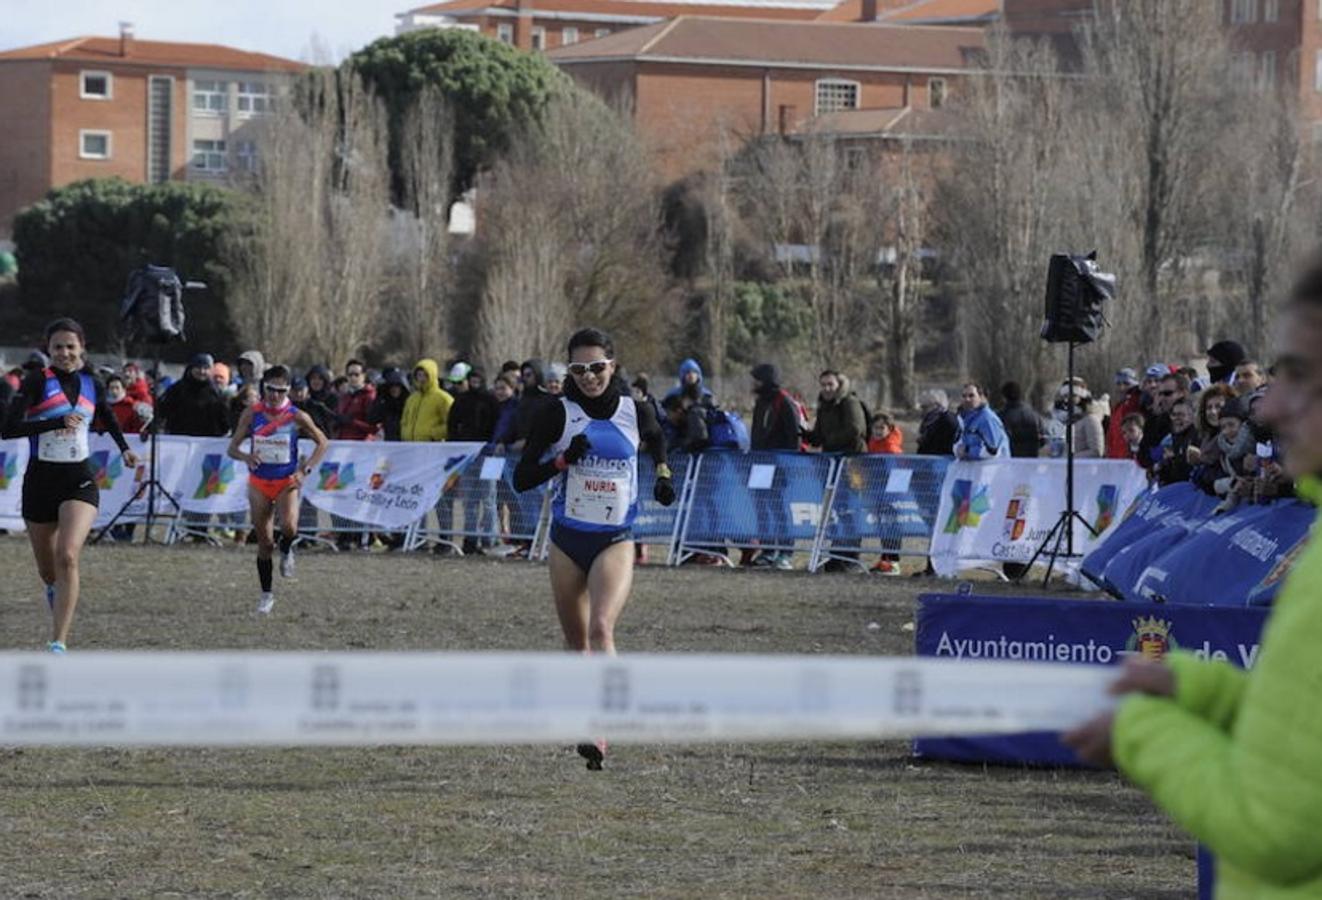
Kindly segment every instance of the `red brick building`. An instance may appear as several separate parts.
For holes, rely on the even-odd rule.
[[[630,29],[653,24],[683,15],[767,19],[783,21],[811,21],[830,8],[830,0],[796,0],[732,3],[650,2],[646,0],[451,0],[447,2],[417,8],[397,15],[396,33],[400,34],[427,28],[458,28],[475,31],[525,50],[550,50],[612,35]]]
[[[117,38],[87,37],[0,52],[0,118],[6,130],[0,145],[0,238],[9,235],[13,214],[51,189],[83,178],[117,176],[140,183],[186,180],[224,181],[233,170],[251,167],[256,161],[256,141],[247,135],[256,119],[272,108],[281,81],[304,66],[292,60],[215,45],[137,41],[129,28]]]
[[[941,107],[978,68],[984,43],[983,29],[848,23],[794,23],[682,17],[548,53],[550,58],[580,82],[631,109],[640,132],[658,153],[663,173],[672,177],[712,165],[720,155],[759,135],[817,130],[815,123],[834,131],[857,133],[864,120],[898,128],[905,110],[923,111]]]

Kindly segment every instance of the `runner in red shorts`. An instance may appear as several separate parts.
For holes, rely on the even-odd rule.
[[[281,523],[281,575],[289,579],[294,575],[293,547],[298,522],[301,484],[312,473],[327,450],[328,441],[309,416],[289,402],[290,372],[284,365],[267,368],[262,378],[259,402],[244,410],[235,428],[228,451],[230,457],[246,463],[250,470],[248,495],[252,520],[258,543],[257,566],[261,590],[257,611],[261,615],[269,614],[274,605],[273,584],[274,521],[278,512]],[[314,453],[305,461],[299,461],[298,441],[301,434],[316,442]]]

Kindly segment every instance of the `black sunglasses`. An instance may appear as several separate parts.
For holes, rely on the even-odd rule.
[[[291,389],[287,386],[264,385],[264,390],[269,392],[278,393],[286,393]]]
[[[1159,396],[1173,396],[1177,395],[1178,391],[1174,390],[1164,390],[1159,392]]]
[[[595,375],[599,375],[605,372],[613,360],[603,360],[589,363],[570,363],[567,368],[570,373],[576,376],[582,376],[590,372]]]

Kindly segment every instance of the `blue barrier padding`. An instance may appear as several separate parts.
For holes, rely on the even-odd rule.
[[[833,458],[817,454],[780,453],[759,451],[747,453],[727,452],[704,453],[702,457],[685,536],[686,544],[758,544],[769,547],[788,547],[799,541],[813,541],[820,521],[823,497],[833,462]],[[750,472],[755,465],[770,465],[776,467],[770,489],[753,489],[748,486]]]
[[[1147,575],[1141,578],[1133,593],[1174,604],[1246,605],[1251,602],[1261,605],[1270,604],[1296,554],[1301,551],[1317,511],[1310,505],[1292,499],[1261,506],[1243,504],[1233,512],[1211,518],[1164,554],[1151,562]]]
[[[881,455],[846,456],[842,461],[835,496],[825,534],[828,542],[873,539],[930,538],[933,531],[945,476],[951,460],[944,457]]]
[[[1114,557],[1103,572],[1102,585],[1107,592],[1118,599],[1138,603],[1151,602],[1156,598],[1140,592],[1140,582],[1153,564],[1188,538],[1192,532],[1185,525],[1177,524],[1160,528],[1146,535],[1140,540],[1125,547]]]
[[[655,467],[649,456],[639,455],[639,507],[632,530],[638,541],[668,540],[672,537],[680,507],[678,499],[669,507],[662,506],[652,498],[655,479]],[[677,497],[682,494],[690,462],[688,454],[669,454],[667,463],[671,470]]]
[[[1124,549],[1159,529],[1184,522],[1199,522],[1210,516],[1218,500],[1188,482],[1184,482],[1141,495],[1109,537],[1089,554],[1081,563],[1081,571],[1095,582],[1101,584],[1107,565]]]
[[[1225,659],[1242,666],[1254,661],[1267,610],[1260,608],[1174,606],[1097,601],[931,594],[919,596],[916,617],[916,655],[942,658],[1036,660],[1067,663],[1114,665],[1132,653],[1155,657],[1169,649],[1184,649],[1209,658]],[[1057,734],[1037,733],[998,737],[920,739],[914,742],[914,754],[923,758],[1022,765],[1077,766],[1077,759],[1060,742]]]

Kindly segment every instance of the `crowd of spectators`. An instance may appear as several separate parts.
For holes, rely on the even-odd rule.
[[[1278,444],[1253,412],[1271,377],[1232,340],[1209,347],[1205,376],[1194,369],[1155,362],[1139,374],[1127,368],[1115,373],[1113,397],[1093,395],[1083,378],[1066,379],[1054,392],[1051,411],[1044,415],[1028,404],[1018,383],[1002,384],[997,408],[981,384],[964,383],[955,407],[944,390],[926,390],[919,397],[920,420],[908,452],[973,461],[1009,457],[1062,456],[1070,439],[1076,458],[1133,459],[1158,486],[1187,481],[1220,498],[1219,510],[1291,494],[1292,486],[1281,470]],[[565,366],[534,359],[504,362],[493,379],[466,359],[420,360],[409,370],[390,365],[378,371],[352,358],[336,373],[326,365],[313,365],[292,381],[291,398],[331,439],[358,441],[482,441],[493,455],[519,453],[541,405],[556,400],[566,376]],[[748,397],[736,397],[728,410],[713,393],[697,360],[685,359],[672,382],[657,390],[648,374],[637,374],[630,381],[634,398],[653,407],[671,449],[696,454],[710,449],[795,451],[849,454],[906,452],[905,436],[896,417],[865,404],[847,373],[830,368],[820,373],[815,409],[784,385],[779,367],[767,362],[751,368]],[[161,433],[209,437],[227,436],[244,408],[257,402],[259,378],[268,364],[260,350],[249,350],[227,364],[203,352],[192,357],[176,381],[128,361],[118,370],[102,369],[112,409],[123,432],[145,433],[154,423]],[[745,564],[789,568],[789,554],[744,552]],[[889,574],[899,572],[897,555],[885,554],[872,569]],[[17,382],[21,368],[0,379],[0,403]],[[24,367],[47,365],[41,353],[34,352]],[[749,410],[747,423],[733,408]]]

